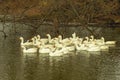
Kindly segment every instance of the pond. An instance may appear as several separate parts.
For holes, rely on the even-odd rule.
[[[115,47],[110,47],[109,51],[94,52],[88,52],[84,51],[78,52],[72,52],[68,55],[67,55],[60,57],[52,57],[45,55],[41,54],[39,55],[35,54],[31,55],[23,55],[21,51],[20,44],[20,40],[18,39],[20,35],[13,35],[6,38],[5,40],[1,38],[0,41],[0,80],[120,80],[120,29],[118,28],[112,29],[114,28],[106,28],[104,29],[98,29],[103,32],[102,33],[101,35],[105,37],[106,40],[116,40],[117,42]],[[33,35],[22,34],[26,39],[33,36]],[[66,37],[70,36],[75,29],[71,29],[72,30],[68,36],[68,32]],[[80,33],[79,35],[79,30],[76,29],[78,36],[82,35]],[[87,34],[83,35],[81,36],[87,36]],[[69,29],[66,30],[70,30],[70,28]]]

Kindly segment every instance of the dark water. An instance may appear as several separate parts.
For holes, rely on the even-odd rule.
[[[35,54],[31,55],[22,55],[21,50],[19,45],[20,41],[18,40],[18,36],[16,37],[9,37],[5,40],[1,38],[0,41],[0,80],[120,80],[120,32],[115,30],[118,30],[116,29],[109,29],[109,31],[108,32],[102,31],[106,34],[102,35],[108,40],[116,40],[117,42],[116,47],[112,47],[108,52],[98,52],[93,53],[82,51],[84,52],[74,52],[64,56],[60,57],[50,57],[46,55],[39,55],[39,56]]]

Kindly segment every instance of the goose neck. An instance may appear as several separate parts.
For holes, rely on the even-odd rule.
[[[40,35],[37,35],[37,39],[40,40]]]
[[[102,39],[101,37],[103,44],[105,41],[105,40],[103,36]]]
[[[50,34],[49,36],[48,34],[48,40],[50,43],[51,38]]]
[[[36,39],[33,38],[31,39],[33,44],[36,44]]]
[[[60,34],[58,37],[58,41],[61,42],[62,42],[62,36]]]
[[[24,42],[24,40],[21,36],[20,41],[21,39],[21,44],[25,43]]]

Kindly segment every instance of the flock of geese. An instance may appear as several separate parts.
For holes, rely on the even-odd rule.
[[[116,41],[105,41],[104,37],[102,37],[99,39],[95,39],[94,36],[91,35],[91,36],[83,38],[79,38],[78,35],[77,37],[75,32],[74,34],[73,32],[72,37],[67,38],[63,39],[64,38],[60,35],[57,37],[53,38],[52,39],[50,34],[47,34],[47,37],[49,38],[41,38],[40,35],[35,36],[30,40],[28,40],[25,42],[23,37],[20,37],[21,43],[20,43],[22,50],[23,53],[29,53],[27,54],[34,53],[38,53],[43,54],[48,53],[50,57],[51,56],[61,56],[65,54],[67,54],[72,51],[83,51],[81,50],[88,51],[96,51],[109,50],[109,45],[115,45],[116,43]]]

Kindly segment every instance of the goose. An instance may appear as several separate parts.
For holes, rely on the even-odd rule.
[[[100,47],[101,51],[105,50],[109,50],[109,46],[105,45],[101,45]]]
[[[34,44],[32,45],[36,46],[40,45],[42,43],[36,36],[33,38],[31,39],[34,40]]]
[[[88,46],[87,51],[100,51],[101,50],[99,45],[95,45],[97,44],[93,41],[91,43],[87,44],[87,48]]]
[[[26,47],[24,46],[22,46],[23,50],[23,53],[37,53],[37,48],[32,48],[26,49]]]
[[[34,40],[31,41],[33,42],[29,42],[29,40],[26,41],[28,42],[24,42],[24,38],[22,37],[19,38],[21,41],[20,45],[23,46],[29,46],[34,44]]]
[[[92,41],[94,41],[94,36],[92,35],[90,36]]]
[[[49,53],[49,56],[62,56],[64,54],[62,53],[61,52],[57,50],[57,51]]]
[[[116,41],[106,41],[105,44],[110,45],[115,45],[116,43]]]
[[[72,41],[68,38],[63,39],[61,35],[59,35],[58,38],[59,43],[61,43],[65,45],[66,46],[68,46],[72,44]]]
[[[58,48],[56,48],[56,50],[50,52],[49,55],[50,56],[62,56],[62,55],[67,53],[68,50],[64,47],[60,49]]]
[[[96,39],[94,40],[95,44],[99,45],[102,46],[100,45],[105,45],[105,42],[104,37],[101,37],[101,39]]]
[[[70,49],[69,48],[71,47],[67,47],[64,45],[60,51],[64,53],[62,54],[67,54],[68,53]]]
[[[98,42],[104,41],[104,39],[103,41],[104,37],[99,38],[101,39],[94,39]]]
[[[83,41],[83,44],[88,44],[89,42],[89,38],[87,37],[84,38],[87,39]]]
[[[50,34],[46,34],[46,35],[48,38],[48,43],[51,43],[49,44],[54,43],[54,39],[52,39]]]
[[[86,48],[85,44],[81,44],[79,47],[77,43],[75,43],[75,49],[78,51],[83,50],[87,50],[87,46]]]
[[[48,39],[46,38],[41,38],[41,36],[39,35],[37,35],[38,40],[42,42],[47,43],[48,41]]]
[[[62,48],[63,47],[63,43],[59,43],[58,41],[55,41],[55,46],[58,48]]]
[[[40,36],[40,35],[36,35],[38,36],[34,36],[36,37],[39,42],[41,37]]]
[[[89,47],[88,46],[87,51],[101,51],[100,47],[98,46],[91,46],[93,47]]]
[[[79,45],[77,46],[81,46],[82,43],[83,45],[83,38],[80,38],[76,41],[75,42]],[[74,42],[73,41],[73,43],[74,43]]]
[[[62,39],[64,38],[60,35],[58,36],[59,42],[69,42],[71,40],[68,38]]]
[[[106,38],[102,37],[103,43],[104,41],[106,45],[115,45],[116,43],[116,41],[105,41],[105,39]]]
[[[55,50],[55,46],[53,45],[47,45],[47,46],[44,44],[41,45],[37,47],[39,48],[39,53],[50,53],[50,52]]]
[[[75,31],[72,35],[72,38],[75,39],[76,39],[76,35]]]
[[[39,53],[50,53],[52,50],[49,48],[39,48]]]
[[[74,45],[72,46],[66,46],[66,50],[67,48],[69,52],[72,51],[76,50],[75,49],[75,46]]]

